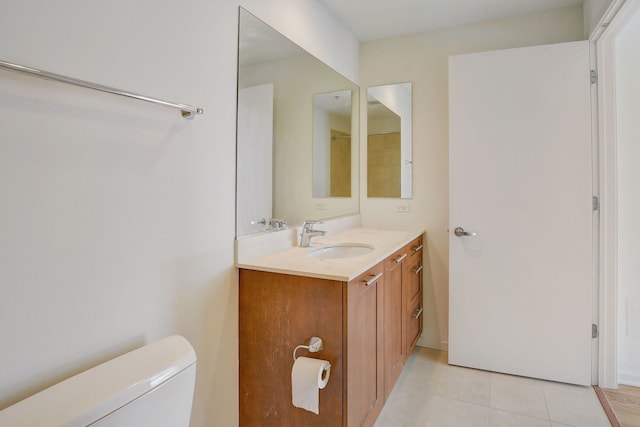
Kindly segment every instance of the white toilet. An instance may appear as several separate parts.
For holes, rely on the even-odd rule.
[[[180,336],[172,336],[123,355],[72,377],[0,411],[0,427],[77,427],[81,426],[104,427],[187,427],[189,423],[195,382],[196,356],[192,347],[186,339]]]

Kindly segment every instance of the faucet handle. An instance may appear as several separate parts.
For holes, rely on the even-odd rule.
[[[305,220],[303,224],[303,230],[309,232],[307,231],[312,231],[315,224],[320,224],[324,223],[320,220]]]
[[[287,229],[287,225],[285,220],[281,219],[271,218],[269,221],[270,226],[278,230],[283,230]]]

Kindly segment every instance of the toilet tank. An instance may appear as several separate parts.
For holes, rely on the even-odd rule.
[[[196,359],[195,352],[187,340],[180,336],[171,336],[118,357],[74,376],[0,411],[0,427],[77,427],[81,426],[104,427],[188,427],[195,383]]]

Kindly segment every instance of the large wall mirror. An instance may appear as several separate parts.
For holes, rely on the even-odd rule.
[[[367,197],[396,198],[412,198],[412,88],[411,83],[402,83],[371,87],[367,89]]]
[[[240,8],[238,84],[237,147],[237,236],[278,229],[280,224],[273,219],[281,219],[290,225],[296,225],[307,219],[324,219],[355,213],[359,211],[358,176],[358,105],[359,87],[245,10]]]

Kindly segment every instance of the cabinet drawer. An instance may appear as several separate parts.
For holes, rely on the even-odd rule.
[[[423,236],[420,236],[407,245],[410,254],[416,254],[414,253],[422,252],[423,248]]]
[[[408,353],[412,350],[416,343],[422,332],[423,306],[421,295],[417,298],[409,305],[407,315],[407,335]]]
[[[385,260],[385,267],[388,272],[392,271],[396,268],[402,265],[403,261],[407,260],[409,255],[413,252],[408,244],[400,249],[390,256]]]
[[[380,263],[373,267],[348,283],[349,289],[348,291],[350,296],[354,297],[367,290],[370,286],[375,285],[382,282],[384,274],[384,263]]]
[[[418,294],[422,292],[422,277],[423,271],[422,258],[421,253],[415,256],[411,256],[406,263],[403,278],[403,282],[406,282],[405,291],[407,295],[407,301],[413,301]]]

